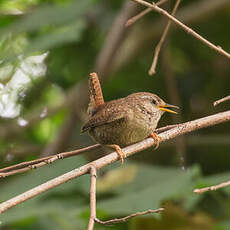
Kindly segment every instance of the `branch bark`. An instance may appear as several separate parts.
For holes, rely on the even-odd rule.
[[[90,173],[91,177],[90,188],[90,217],[88,226],[88,230],[93,230],[96,217],[96,178],[97,180],[96,168],[92,165],[91,164]]]
[[[227,96],[218,100],[213,103],[214,106],[218,106],[217,105],[228,100],[230,100],[230,95],[228,96]]]
[[[150,209],[146,211],[133,213],[133,214],[120,218],[117,218],[105,221],[102,221],[96,218],[95,221],[96,222],[101,224],[106,225],[112,224],[125,222],[130,219],[135,217],[149,214],[158,213],[164,211],[164,208],[158,208],[160,209],[156,209],[154,210]]]
[[[94,165],[97,170],[106,166],[120,159],[119,158],[116,151],[112,153],[80,167],[48,181],[27,191],[4,202],[0,204],[0,213],[2,213],[9,209],[48,190],[53,188],[68,181],[88,173],[91,168],[91,165]],[[161,138],[161,142],[163,142],[181,135],[203,128],[225,122],[230,120],[230,110],[228,111],[219,113],[209,116],[177,125],[176,127],[164,132],[160,133],[159,136]],[[145,140],[122,149],[125,154],[125,157],[128,157],[136,153],[148,148],[152,146],[156,143],[153,138],[147,138]]]
[[[226,182],[220,183],[220,184],[207,187],[199,189],[194,189],[193,192],[196,193],[201,194],[208,191],[214,191],[221,188],[225,187],[230,186],[230,181],[228,181]]]

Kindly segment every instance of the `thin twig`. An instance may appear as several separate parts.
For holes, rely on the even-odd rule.
[[[34,169],[38,168],[47,164],[53,163],[55,161],[59,159],[62,159],[74,156],[79,155],[85,152],[93,150],[99,147],[100,145],[101,144],[96,144],[87,147],[71,151],[65,152],[50,156],[41,158],[36,160],[25,162],[20,163],[15,165],[0,169],[0,178],[3,177],[5,177],[19,173],[20,173]]]
[[[164,208],[158,208],[160,209],[156,209],[154,210],[150,209],[146,211],[141,212],[137,212],[128,216],[126,216],[122,218],[117,218],[105,221],[102,221],[97,218],[96,217],[95,222],[105,225],[110,224],[120,223],[125,222],[131,218],[148,214],[158,213],[164,211]]]
[[[163,43],[168,33],[170,26],[172,22],[171,20],[168,20],[168,22],[164,30],[160,40],[155,49],[155,51],[153,61],[149,71],[149,75],[152,75],[156,73],[156,67],[160,51]],[[181,1],[182,0],[177,0],[173,8],[171,15],[174,16]]]
[[[119,160],[119,156],[118,156],[117,152],[112,152],[112,153],[80,167],[48,181],[27,191],[8,200],[0,204],[0,213],[2,213],[9,209],[44,192],[66,182],[73,179],[81,176],[88,173],[91,168],[92,163],[97,170],[106,166],[114,162]],[[160,138],[160,142],[163,142],[181,135],[203,128],[221,123],[226,122],[230,120],[230,110],[225,112],[217,113],[217,114],[205,117],[177,125],[176,127],[169,130],[161,133],[158,135]],[[155,140],[152,138],[147,138],[147,139],[122,149],[126,157],[128,157],[134,154],[150,147],[155,144]]]
[[[133,24],[138,20],[150,12],[154,10],[150,8],[148,8],[142,11],[138,14],[134,16],[128,20],[127,21],[125,25],[126,27],[127,25],[127,27],[132,25]],[[163,4],[169,0],[161,0],[157,2],[156,5],[159,6]]]
[[[208,191],[214,191],[221,188],[226,187],[230,185],[230,181],[226,181],[228,182],[224,182],[220,184],[216,185],[203,188],[199,189],[194,189],[193,192],[196,193],[201,194]]]
[[[219,53],[228,58],[230,58],[230,54],[222,49],[220,46],[217,46],[212,43],[206,39],[204,38],[196,32],[190,28],[174,17],[168,13],[168,12],[157,6],[156,5],[155,3],[151,4],[145,1],[141,0],[131,0],[139,3],[145,6],[151,8],[157,12],[165,16],[179,26],[185,31],[189,34],[190,34],[212,49]]]
[[[113,65],[113,70],[116,71],[125,66],[132,60],[137,58],[140,54],[140,50],[144,50],[142,49],[148,47],[148,44],[158,37],[163,31],[162,25],[163,21],[161,17],[160,19],[154,21],[150,26],[142,26],[141,29],[142,33],[140,37],[136,35],[141,31],[137,30],[130,30],[131,32],[124,43],[121,48],[124,52],[120,52],[115,61]],[[177,18],[181,21],[186,24],[193,24],[202,20],[207,20],[212,19],[212,16],[219,12],[223,9],[229,5],[229,0],[200,0],[198,1],[189,1],[189,4],[188,4],[182,8],[182,6],[177,12]],[[180,27],[171,27],[171,30],[174,30]],[[135,42],[132,41],[135,36]]]
[[[91,164],[90,171],[91,178],[90,187],[90,217],[88,226],[88,230],[93,230],[96,217],[96,183],[97,175],[96,168],[92,165]]]
[[[46,160],[50,158],[51,157],[42,157],[44,158],[40,158],[35,160],[30,161],[22,162],[18,164],[10,166],[0,169],[0,173],[3,172],[8,172],[14,170],[19,169],[35,164],[39,163]]]
[[[230,100],[230,95],[228,96],[227,96],[218,100],[213,103],[214,106],[218,106],[217,105],[228,100]]]

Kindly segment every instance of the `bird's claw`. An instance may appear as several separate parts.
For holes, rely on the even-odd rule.
[[[162,141],[162,138],[155,133],[154,132],[150,134],[150,138],[151,137],[154,139],[155,143],[154,151],[155,150],[159,147],[159,143]]]
[[[108,145],[112,148],[115,149],[115,150],[117,153],[121,163],[122,165],[124,163],[124,159],[126,156],[124,152],[122,150],[119,145],[114,144],[112,145]]]

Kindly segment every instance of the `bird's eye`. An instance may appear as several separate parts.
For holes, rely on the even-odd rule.
[[[155,106],[156,104],[157,103],[155,99],[152,99],[152,102]]]

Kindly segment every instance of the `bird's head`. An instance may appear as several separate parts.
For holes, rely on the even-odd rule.
[[[167,112],[177,114],[177,112],[173,110],[172,109],[172,108],[177,109],[179,109],[179,107],[174,105],[169,104],[163,101],[160,97],[155,94],[144,92],[138,92],[140,93],[136,93],[129,95],[129,97],[133,97],[137,99],[138,100],[140,100],[145,103],[146,107],[147,106],[153,111],[158,112],[156,111],[160,112],[161,116],[164,112]]]

